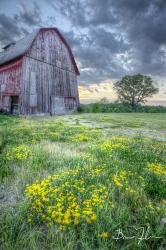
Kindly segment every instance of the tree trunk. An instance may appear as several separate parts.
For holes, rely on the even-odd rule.
[[[135,98],[133,97],[132,96],[131,106],[133,111],[135,112],[136,110]]]

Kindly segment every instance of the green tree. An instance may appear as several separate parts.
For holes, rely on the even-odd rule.
[[[118,95],[119,100],[124,103],[129,104],[132,108],[134,111],[138,105],[142,103],[145,103],[147,97],[151,97],[158,92],[158,88],[156,88],[153,84],[153,79],[152,81],[151,77],[142,75],[140,74],[138,74],[136,75],[130,76],[128,75],[123,77],[121,80],[114,83],[114,88],[116,91]]]

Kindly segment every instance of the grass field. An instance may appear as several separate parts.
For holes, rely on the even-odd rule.
[[[121,114],[76,114],[57,117],[20,118],[12,116],[0,115],[0,250],[84,250],[131,249],[154,250],[166,248],[166,240],[165,224],[162,222],[166,215],[166,114],[142,114],[141,113]]]

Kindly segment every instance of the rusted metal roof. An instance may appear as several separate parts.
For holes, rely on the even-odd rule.
[[[17,41],[10,46],[8,46],[8,45],[3,48],[6,48],[7,46],[7,49],[0,53],[0,66],[1,66],[10,62],[24,55],[28,50],[31,47],[32,43],[36,37],[40,30],[51,30],[51,29],[55,30],[58,35],[62,41],[66,46],[68,50],[73,64],[77,75],[78,73],[79,75],[79,71],[78,69],[73,55],[70,47],[66,41],[57,28],[40,28],[27,35],[23,38]]]

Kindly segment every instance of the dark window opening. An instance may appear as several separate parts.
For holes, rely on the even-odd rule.
[[[17,96],[11,96],[11,113],[14,114],[18,114],[18,109],[19,97]]]

